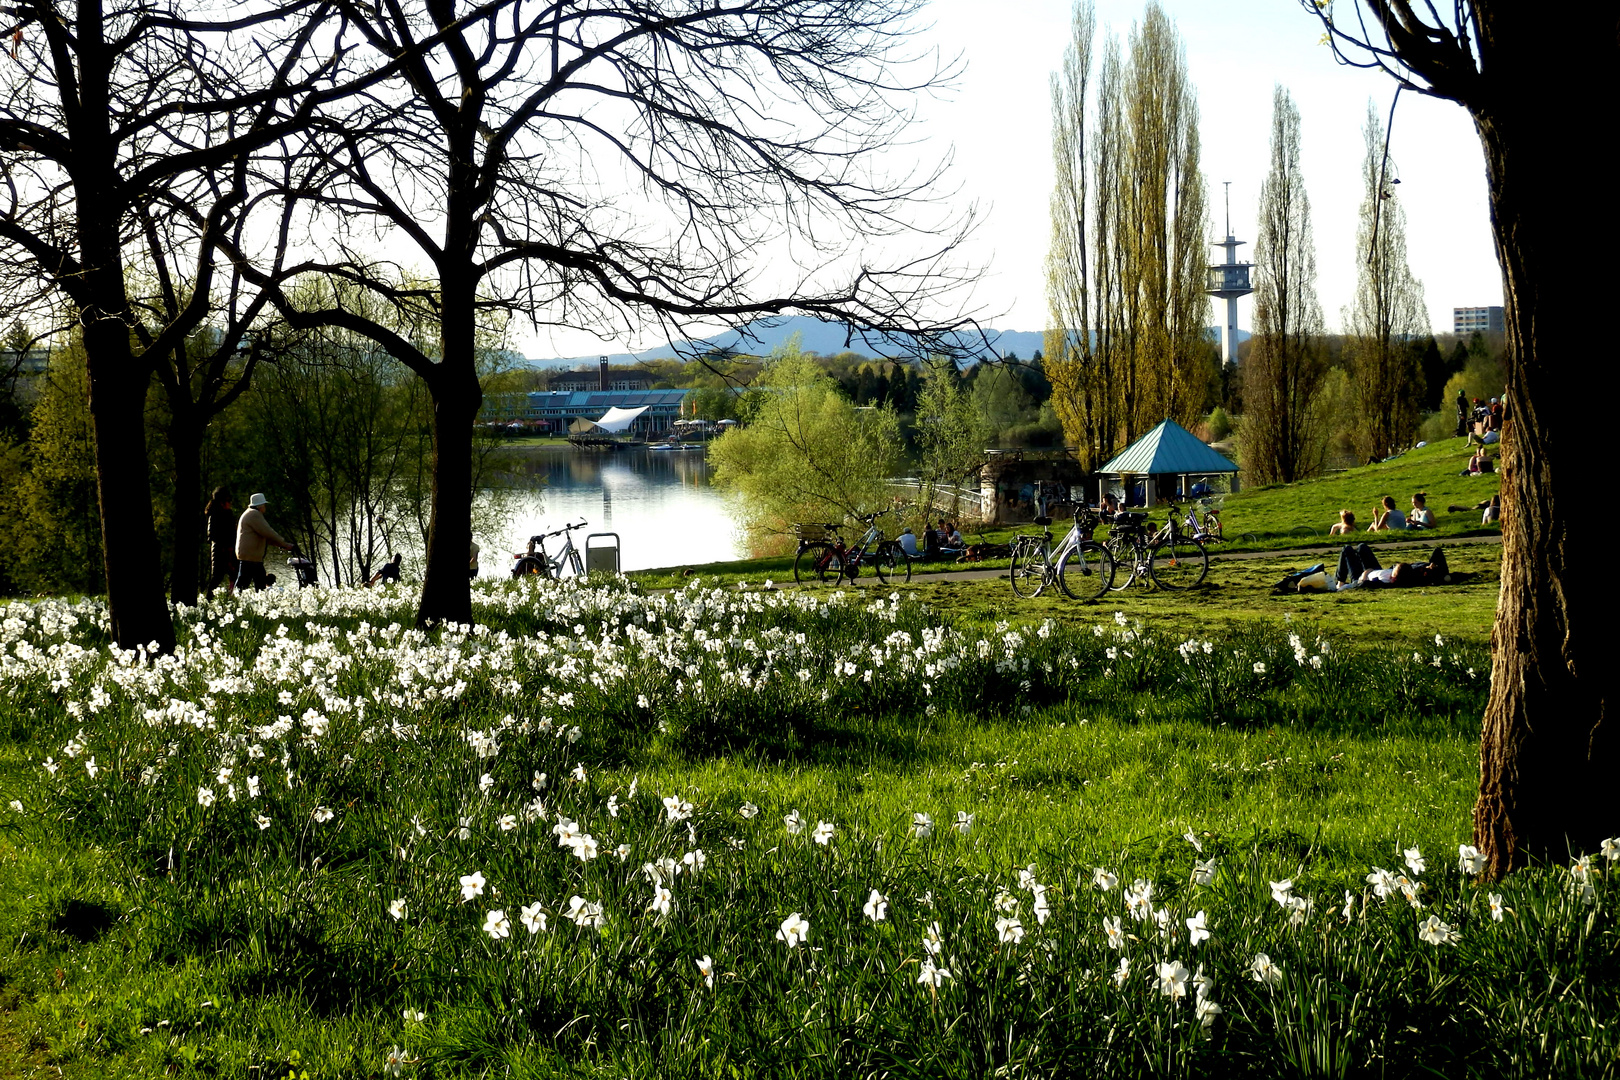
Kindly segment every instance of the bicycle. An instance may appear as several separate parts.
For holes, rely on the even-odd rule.
[[[1205,543],[1224,543],[1223,527],[1219,514],[1223,500],[1218,496],[1207,496],[1197,500],[1196,508],[1190,508],[1184,518],[1184,523],[1195,539]]]
[[[1208,571],[1208,553],[1198,539],[1181,535],[1178,508],[1172,503],[1167,524],[1150,537],[1147,528],[1147,514],[1117,512],[1106,545],[1117,566],[1130,565],[1130,571],[1122,582],[1117,572],[1111,589],[1118,591],[1139,582],[1145,585],[1151,583],[1167,590],[1190,588],[1202,583]]]
[[[1108,592],[1114,579],[1115,563],[1105,546],[1089,538],[1099,521],[1092,511],[1083,507],[1075,510],[1073,527],[1054,550],[1051,545],[1050,517],[1037,517],[1034,523],[1043,527],[1040,536],[1026,534],[1014,537],[1010,574],[1011,587],[1015,595],[1026,598],[1039,595],[1048,585],[1055,584],[1072,600],[1096,600]]]
[[[576,524],[568,524],[559,529],[531,537],[526,552],[513,554],[515,562],[511,573],[514,578],[535,576],[550,579],[560,578],[565,570],[570,570],[574,576],[583,577],[585,572],[579,549],[573,544],[571,533],[587,527],[588,523],[583,520]],[[545,541],[558,536],[564,537],[563,548],[553,557],[546,552]]]
[[[911,574],[910,560],[897,541],[884,539],[876,523],[877,519],[893,511],[880,511],[857,517],[868,526],[860,541],[853,546],[846,546],[842,536],[843,525],[836,523],[802,523],[794,525],[799,544],[794,563],[795,582],[802,584],[814,576],[817,581],[826,582],[830,577],[835,583],[845,576],[853,583],[864,561],[871,564],[881,582],[887,583],[893,578],[909,582]]]

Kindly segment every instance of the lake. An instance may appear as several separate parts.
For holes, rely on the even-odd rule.
[[[484,541],[485,552],[480,561],[483,574],[505,574],[511,562],[502,553],[521,550],[530,536],[584,519],[590,527],[575,535],[575,544],[583,548],[585,534],[618,533],[622,570],[634,570],[712,562],[746,557],[746,548],[725,496],[711,486],[705,451],[657,451],[635,448],[612,451],[586,451],[544,446],[510,450],[518,490],[515,513],[503,542]]]

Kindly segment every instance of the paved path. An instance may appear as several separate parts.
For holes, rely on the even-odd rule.
[[[1263,559],[1283,559],[1299,557],[1320,557],[1327,553],[1337,552],[1343,545],[1335,543],[1287,549],[1247,552],[1221,552],[1213,548],[1209,551],[1211,562]],[[1371,543],[1375,549],[1412,547],[1431,548],[1439,544],[1448,546],[1486,544],[1501,544],[1500,534],[1484,536],[1465,536],[1434,540],[1415,537],[1404,537],[1400,540]],[[1009,576],[1006,568],[994,569],[930,572],[914,572],[910,583],[975,581],[1005,579]]]

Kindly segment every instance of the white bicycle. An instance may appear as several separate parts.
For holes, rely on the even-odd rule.
[[[585,572],[580,552],[572,540],[571,532],[586,528],[588,523],[582,520],[576,524],[568,524],[559,529],[531,537],[526,552],[514,554],[513,578],[535,576],[553,579],[562,577],[566,571],[576,576],[584,576]],[[561,549],[553,556],[546,551],[546,541],[559,536],[564,537]]]

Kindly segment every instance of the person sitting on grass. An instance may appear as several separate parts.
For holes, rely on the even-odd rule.
[[[1487,526],[1500,522],[1501,514],[1500,494],[1497,494],[1472,506],[1453,504],[1448,506],[1448,512],[1453,513],[1477,511],[1483,511],[1481,526]]]
[[[912,527],[906,526],[898,538],[898,544],[909,558],[918,558],[920,553],[916,537]]]
[[[1426,492],[1420,492],[1414,494],[1412,498],[1413,509],[1407,520],[1407,529],[1434,528],[1437,521],[1436,514],[1426,506]]]
[[[1401,511],[1397,509],[1392,496],[1386,495],[1381,498],[1382,511],[1375,509],[1374,520],[1367,530],[1371,532],[1404,529],[1406,525],[1406,515]]]
[[[1353,511],[1346,508],[1339,511],[1339,521],[1330,527],[1329,535],[1343,535],[1353,533],[1356,527],[1356,519]]]
[[[944,536],[943,549],[948,553],[962,551],[966,546],[965,541],[954,522],[944,522]]]

